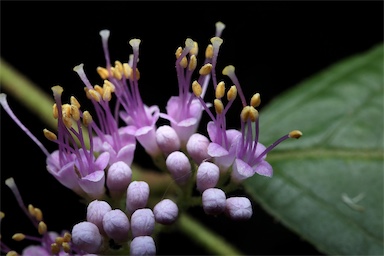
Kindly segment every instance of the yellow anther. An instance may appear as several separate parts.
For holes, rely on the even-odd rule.
[[[86,96],[88,99],[92,99],[90,93],[89,94],[89,89],[86,87],[84,87],[84,90],[86,94]]]
[[[243,108],[240,115],[242,122],[247,122],[249,118],[250,112],[250,107],[248,106],[247,106],[243,107]]]
[[[200,68],[199,73],[201,75],[207,75],[211,72],[212,68],[212,64],[208,63],[206,64],[202,67]]]
[[[58,244],[54,243],[52,243],[51,246],[51,252],[54,256],[55,255],[59,254],[60,250],[60,246]]]
[[[115,69],[117,70],[121,73],[123,73],[123,64],[119,61],[115,61]]]
[[[213,58],[213,45],[209,44],[206,49],[205,53],[205,57],[211,59]]]
[[[54,117],[56,120],[58,117],[58,111],[56,103],[54,103],[52,107],[53,118]]]
[[[195,95],[195,96],[200,97],[202,93],[202,88],[200,84],[196,81],[195,80],[192,84],[192,90]]]
[[[102,67],[97,67],[97,72],[99,75],[103,80],[108,78],[109,77],[109,73],[107,69]]]
[[[84,111],[83,116],[83,123],[86,127],[87,126],[93,122],[93,120],[91,114],[90,115],[89,111]]]
[[[235,71],[235,67],[233,65],[229,65],[227,66],[223,69],[222,74],[228,76],[232,75]]]
[[[63,91],[63,88],[61,86],[57,85],[52,87],[51,86],[51,90],[52,90],[54,95],[61,95]]]
[[[237,89],[235,85],[232,85],[228,91],[227,94],[227,100],[230,101],[234,100],[236,98],[237,94]]]
[[[136,67],[136,75],[135,79],[137,80],[141,79],[140,78],[140,73],[138,69]],[[133,72],[131,72],[131,74],[129,78],[131,80],[133,80],[134,78],[133,76]]]
[[[71,240],[71,234],[67,232],[65,232],[63,237],[65,242],[70,242]]]
[[[72,97],[71,95],[70,100],[71,105],[74,105],[78,108],[82,107],[81,106],[77,99],[73,96]]]
[[[112,97],[112,91],[110,86],[105,86],[103,95],[102,96],[104,101],[110,101]]]
[[[259,93],[255,93],[252,97],[250,103],[250,105],[254,107],[258,107],[260,105],[261,101],[260,95]]]
[[[131,39],[129,42],[129,43],[134,50],[138,50],[139,48],[139,44],[140,46],[141,40],[139,39]]]
[[[302,136],[302,132],[298,130],[294,130],[290,132],[289,135],[290,138],[295,138],[297,139],[301,137]]]
[[[191,55],[188,68],[190,72],[191,71],[195,70],[195,69],[197,65],[197,59],[195,55]]]
[[[38,233],[41,235],[45,234],[47,231],[47,225],[42,221],[40,221],[38,225]]]
[[[132,69],[128,63],[124,63],[123,66],[123,72],[126,79],[127,79],[131,76],[132,72]]]
[[[182,47],[178,47],[175,53],[176,59],[178,59],[182,53],[183,50]]]
[[[194,42],[194,45],[192,49],[191,49],[189,53],[191,54],[189,55],[197,55],[198,53],[198,43],[196,42]]]
[[[5,255],[8,256],[19,256],[19,254],[15,251],[10,251]]]
[[[57,139],[57,138],[56,134],[55,134],[47,129],[44,129],[43,131],[44,135],[48,140],[52,141],[56,141]]]
[[[74,120],[77,121],[80,119],[80,113],[79,108],[75,105],[71,105],[71,115]]]
[[[224,96],[225,92],[225,84],[222,80],[217,86],[215,92],[215,96],[217,99],[221,99]]]
[[[212,39],[210,40],[214,48],[219,48],[223,42],[223,41],[224,40],[219,37],[212,37],[214,38],[210,38]]]
[[[186,68],[188,64],[187,58],[184,56],[181,60],[179,64],[182,68]]]
[[[4,212],[0,211],[0,220],[4,218],[5,216]]]
[[[252,121],[250,122],[255,122],[257,119],[259,115],[258,111],[252,106],[250,106],[249,109],[250,109],[249,114],[249,119]]]
[[[105,89],[106,86],[110,87],[112,92],[116,91],[115,90],[115,85],[108,80],[104,80],[103,88]],[[129,65],[127,63],[123,63],[125,64]]]
[[[64,125],[68,128],[70,128],[72,127],[71,110],[71,106],[69,104],[66,104],[62,105],[62,117]]]
[[[218,99],[216,99],[215,98],[214,103],[215,110],[217,114],[221,114],[224,108],[222,101]]]
[[[60,245],[64,242],[64,238],[59,236],[60,237],[56,237],[55,239],[55,243],[59,245]]]
[[[99,92],[98,92],[94,89],[89,89],[88,92],[91,98],[92,99],[96,101],[96,102],[100,102],[101,98],[101,96]]]
[[[34,216],[37,221],[42,221],[43,219],[43,214],[41,210],[42,209],[36,208],[34,208]]]
[[[116,79],[121,80],[122,78],[122,73],[120,71],[113,67],[111,67],[111,70],[112,74]]]
[[[94,88],[95,92],[96,91],[101,95],[103,95],[103,87],[99,86],[100,85],[95,85]]]
[[[23,241],[21,240],[25,239],[25,235],[21,233],[15,233],[12,237],[13,240],[18,241]]]
[[[64,252],[69,253],[71,252],[71,247],[69,243],[65,242],[62,244],[62,245]]]
[[[34,216],[34,206],[31,204],[29,204],[28,207],[28,211],[31,216]]]

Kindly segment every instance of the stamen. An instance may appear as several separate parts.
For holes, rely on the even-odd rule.
[[[215,92],[215,96],[217,99],[221,99],[224,96],[225,92],[225,84],[222,80],[217,86]]]
[[[15,251],[10,251],[5,255],[8,256],[19,256],[19,254]]]
[[[106,101],[110,101],[112,97],[112,93],[111,88],[110,86],[106,86],[104,90],[104,92],[102,96],[103,100]]]
[[[212,39],[210,40],[212,44],[214,49],[216,49],[220,47],[223,42],[223,41],[224,40],[219,37],[212,37],[214,38],[210,38]]]
[[[192,48],[189,53],[191,54],[189,55],[197,55],[198,53],[198,43],[196,42],[194,42],[194,46]]]
[[[228,101],[232,101],[236,98],[237,94],[237,89],[235,85],[232,85],[228,91],[227,94],[227,99]]]
[[[41,209],[37,208],[34,208],[34,212],[33,216],[35,217],[37,221],[42,221],[43,219],[43,215]]]
[[[302,136],[302,132],[298,130],[294,130],[290,132],[289,135],[290,138],[295,138],[297,139],[301,137]]]
[[[77,121],[80,119],[80,113],[79,108],[75,105],[71,105],[71,115],[74,120]]]
[[[179,64],[182,68],[186,68],[188,64],[187,58],[184,56],[181,60]]]
[[[52,87],[51,88],[52,92],[53,91],[54,96],[61,96],[63,91],[63,88],[61,86],[57,85]]]
[[[31,216],[34,216],[34,206],[31,204],[29,204],[28,207],[28,211]]]
[[[115,61],[115,70],[117,70],[121,73],[123,73],[123,66],[121,62],[119,61]]]
[[[195,69],[197,65],[197,59],[195,55],[191,55],[189,63],[188,70],[191,71],[195,70]]]
[[[251,99],[250,105],[256,108],[257,107],[260,105],[261,101],[260,95],[261,94],[257,93],[253,95]]]
[[[99,75],[103,80],[108,78],[109,77],[109,73],[107,69],[102,67],[97,67],[97,72]]]
[[[127,79],[131,76],[132,72],[132,69],[128,63],[124,63],[123,66],[124,70],[123,70],[125,78]]]
[[[118,70],[115,68],[111,67],[111,71],[113,76],[118,80],[121,80],[122,78],[122,73]]]
[[[89,90],[88,91],[88,92],[91,98],[97,102],[100,102],[101,98],[100,92],[99,94],[95,89],[91,89]]]
[[[175,53],[176,59],[178,59],[182,53],[183,50],[182,47],[178,47]]]
[[[87,128],[93,121],[93,119],[90,113],[88,112],[90,111],[84,111],[83,116],[83,123]]]
[[[252,121],[250,122],[255,122],[257,119],[259,115],[257,110],[254,107],[250,106],[249,109],[250,110],[249,113],[249,119]]]
[[[238,80],[235,74],[235,67],[232,65],[228,65],[223,69],[222,74],[228,76],[236,86],[243,105],[243,107],[247,105],[246,102],[245,98]]]
[[[69,243],[68,242],[64,242],[62,245],[64,252],[69,253],[71,252],[71,247]]]
[[[71,95],[70,100],[71,105],[74,105],[78,108],[82,107],[81,106],[77,99],[73,96],[72,97]]]
[[[12,239],[16,241],[20,241],[24,240],[26,236],[22,233],[15,233],[12,237]]]
[[[196,97],[200,97],[202,93],[202,88],[200,84],[196,81],[195,80],[192,84],[192,90]]]
[[[57,105],[55,102],[52,107],[53,118],[54,117],[56,120],[58,117],[58,112]]]
[[[185,47],[191,49],[195,47],[195,44],[193,40],[189,38],[188,37],[185,41]]]
[[[54,256],[55,255],[59,254],[60,250],[60,246],[58,244],[54,243],[52,243],[51,246],[51,252]]]
[[[70,233],[66,232],[65,232],[63,237],[65,242],[70,242],[72,237]]]
[[[47,231],[47,225],[42,221],[40,221],[38,225],[38,233],[41,235],[45,234]]]
[[[131,39],[129,42],[129,43],[133,49],[134,51],[138,51],[139,50],[139,46],[141,42],[141,40],[139,39]]]
[[[94,88],[95,92],[96,91],[101,95],[103,95],[103,88],[101,86],[97,85],[95,85]]]
[[[221,114],[224,108],[222,101],[218,99],[216,99],[215,98],[214,103],[215,110],[217,114]]]
[[[57,139],[57,138],[56,134],[55,134],[47,129],[44,129],[43,131],[44,135],[48,140],[52,141],[56,141]]]
[[[250,111],[250,107],[248,106],[247,106],[243,107],[243,108],[240,115],[242,122],[247,122],[248,118],[249,120]]]
[[[106,86],[111,87],[112,90],[110,91],[114,92],[115,90],[115,85],[108,80],[104,80],[103,89]],[[123,66],[125,70],[125,66],[128,66],[130,68],[128,64],[129,63],[124,63]],[[132,68],[129,72],[129,75],[127,72],[127,77],[125,78],[128,78],[132,70]],[[126,76],[125,72],[124,70],[124,73]]]
[[[212,59],[213,57],[214,52],[213,49],[213,45],[209,44],[206,49],[205,53],[205,57],[208,59]]]
[[[72,127],[71,112],[71,108],[69,104],[65,104],[63,105],[62,106],[62,117],[64,125],[69,129]]]
[[[202,75],[207,75],[211,72],[212,68],[212,64],[208,63],[206,64],[202,67],[201,68],[199,71],[199,74]]]
[[[64,242],[64,238],[62,237],[56,237],[55,239],[55,243],[59,245],[60,245]]]

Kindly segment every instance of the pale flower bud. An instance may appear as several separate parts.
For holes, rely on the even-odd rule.
[[[130,225],[128,218],[124,212],[119,209],[114,209],[105,214],[103,218],[103,226],[105,231],[109,238],[111,238],[118,243],[124,242],[128,240]]]
[[[218,166],[210,162],[204,162],[199,165],[197,172],[196,181],[196,183],[197,189],[201,192],[209,188],[212,188],[216,186],[219,180],[220,175],[220,171]]]
[[[164,199],[158,203],[154,206],[153,211],[156,222],[167,225],[175,222],[178,216],[178,208],[176,204],[171,200],[169,199]]]
[[[188,141],[186,146],[188,153],[194,161],[198,164],[199,164],[203,161],[210,158],[208,154],[208,146],[210,142],[208,138],[201,134],[196,133],[192,135],[191,136]]]
[[[104,201],[95,200],[90,203],[89,204],[87,208],[87,218],[86,216],[87,221],[92,223],[96,225],[98,228],[101,234],[105,234],[103,226],[103,218],[106,213],[112,210],[111,206],[106,202]]]
[[[119,161],[114,163],[109,167],[107,174],[107,179],[106,183],[110,193],[113,198],[116,198],[123,195],[127,190],[129,184],[130,184],[132,176],[132,170],[125,162]]]
[[[204,191],[202,195],[202,199],[203,209],[206,214],[213,215],[217,215],[224,212],[226,208],[226,196],[223,190],[216,188],[209,188]]]
[[[131,214],[136,210],[140,208],[144,208],[146,206],[149,196],[150,189],[148,184],[144,181],[132,181],[128,187],[127,192],[126,205],[126,209],[129,214]]]
[[[226,200],[227,201],[226,206],[226,213],[231,219],[239,221],[247,220],[251,218],[253,213],[252,207],[251,203],[249,199],[245,197],[231,197]]]
[[[166,156],[175,151],[180,149],[180,140],[176,132],[171,126],[167,125],[164,125],[159,127],[156,131],[156,140],[159,147]]]
[[[88,253],[97,253],[102,245],[103,241],[103,238],[99,232],[99,230],[97,226],[90,222],[84,221],[74,225],[74,226],[71,233],[72,237],[72,241],[74,245],[78,248],[87,252]]]
[[[166,165],[172,177],[175,181],[177,183],[180,185],[184,185],[188,180],[191,174],[191,166],[188,157],[183,153],[179,151],[174,151],[176,152],[172,152],[167,158],[166,161]]]
[[[142,236],[150,236],[152,233],[154,229],[155,225],[155,220],[154,215],[151,209],[147,208],[143,208],[145,209],[139,209],[134,212],[131,217],[131,228],[133,237]]]
[[[152,255],[156,255],[156,248],[155,243],[152,237],[150,236],[139,236],[134,238],[130,244],[130,254],[131,256],[142,255],[148,255],[148,256]]]

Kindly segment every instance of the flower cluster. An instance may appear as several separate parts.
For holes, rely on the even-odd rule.
[[[222,40],[221,35],[225,27],[223,23],[217,21],[215,34],[206,48],[204,62],[198,67],[198,43],[189,38],[185,42],[185,46],[177,48],[175,65],[179,91],[179,95],[170,97],[163,114],[157,106],[147,106],[140,97],[139,86],[140,73],[138,69],[140,39],[129,40],[133,52],[126,63],[118,61],[111,63],[108,45],[109,30],[100,31],[106,63],[106,67],[98,67],[97,71],[102,80],[102,85],[92,85],[84,71],[82,63],[74,68],[84,85],[84,91],[94,107],[91,111],[83,110],[77,99],[72,96],[69,103],[62,102],[63,87],[52,86],[54,100],[53,115],[57,122],[57,133],[44,129],[44,134],[47,139],[57,144],[58,149],[51,153],[28,130],[12,112],[7,103],[5,94],[0,95],[0,102],[4,109],[40,148],[46,156],[47,169],[61,184],[70,189],[87,201],[87,212],[82,221],[73,226],[70,233],[52,238],[50,233],[42,232],[42,251],[55,254],[61,252],[77,254],[111,254],[117,251],[129,251],[131,255],[156,255],[154,233],[155,225],[170,225],[176,222],[180,213],[198,203],[208,215],[226,214],[232,220],[247,220],[253,215],[251,201],[243,196],[227,196],[230,190],[237,187],[244,180],[256,174],[272,177],[272,167],[266,160],[267,153],[287,138],[299,138],[302,134],[297,129],[283,136],[267,148],[259,142],[259,113],[256,108],[260,105],[260,93],[255,93],[247,103],[233,66],[226,66],[221,74],[230,78],[232,84],[228,89],[223,79],[219,82],[216,72],[216,65]],[[134,179],[135,169],[133,163],[137,142],[149,154],[156,166],[171,177],[176,187],[175,192],[154,203],[149,202],[151,189],[150,184],[143,180]],[[243,107],[239,115],[240,129],[228,129],[226,125],[227,112],[238,97]],[[207,136],[197,131],[204,112],[211,118],[207,125]],[[212,103],[205,101],[204,96],[211,86],[216,97]],[[160,117],[169,123],[158,127]],[[2,245],[2,251],[9,253],[10,249]],[[58,246],[56,240],[64,241]]]

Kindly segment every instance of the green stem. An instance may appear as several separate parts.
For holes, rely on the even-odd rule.
[[[224,238],[216,234],[209,230],[191,217],[187,214],[181,213],[179,217],[178,224],[179,229],[187,235],[193,240],[197,243],[201,245],[213,254],[216,255],[244,255],[235,248],[228,242],[224,240]]]
[[[4,60],[0,57],[0,66],[1,70],[0,75],[0,82],[5,91],[17,99],[20,103],[24,104],[27,109],[34,113],[46,124],[51,128],[56,129],[57,125],[56,126],[57,121],[52,117],[52,109],[53,101],[52,97],[40,89],[37,85],[33,83],[29,80],[23,75],[16,70]]]

